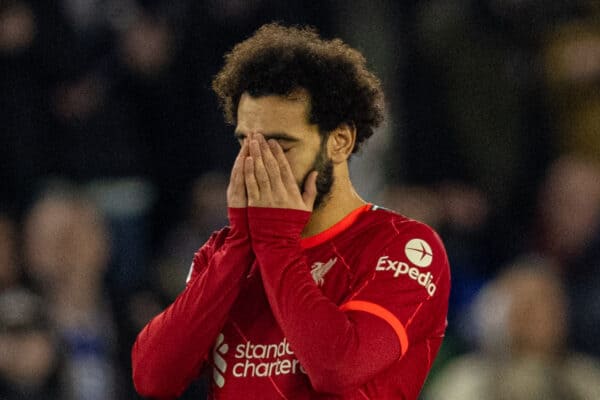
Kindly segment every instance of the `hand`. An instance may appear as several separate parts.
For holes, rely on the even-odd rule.
[[[244,167],[244,174],[249,206],[294,209],[312,211],[317,192],[316,185],[317,171],[312,171],[305,183],[304,192],[301,194],[288,161],[277,141],[273,140],[266,141],[262,134],[257,134],[248,139],[248,146],[249,156],[245,158]]]
[[[231,172],[230,181],[227,190],[227,205],[231,208],[246,208],[248,203],[246,193],[246,188],[244,178],[244,161],[248,155],[248,139],[244,140],[241,148],[235,161]]]

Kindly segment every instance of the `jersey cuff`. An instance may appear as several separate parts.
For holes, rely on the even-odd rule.
[[[404,326],[395,315],[383,307],[377,304],[368,301],[352,300],[341,305],[339,310],[346,311],[361,311],[369,313],[382,319],[388,323],[396,333],[400,344],[401,350],[400,358],[402,358],[408,349],[409,343],[407,332]]]
[[[259,241],[266,241],[270,242],[284,238],[299,240],[301,233],[312,214],[307,211],[292,209],[257,207],[248,207],[248,223],[251,234],[253,238]]]
[[[247,234],[248,230],[247,208],[236,208],[228,207],[227,211],[228,213],[228,217],[232,230],[236,230],[242,233]]]

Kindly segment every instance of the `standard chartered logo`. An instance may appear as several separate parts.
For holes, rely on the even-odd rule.
[[[266,344],[254,343],[250,341],[238,344],[235,349],[233,366],[231,368],[231,375],[236,378],[257,377],[266,377],[301,373],[307,374],[297,359],[286,338],[284,338],[281,342],[277,343]],[[225,357],[230,348],[226,342],[224,336],[221,332],[218,337],[213,352],[214,365],[213,372],[213,378],[216,385],[220,388],[224,387],[226,373],[228,366]]]
[[[213,378],[215,383],[218,387],[222,388],[225,383],[225,379],[224,375],[227,369],[227,364],[223,356],[228,352],[229,348],[228,344],[224,342],[224,336],[221,332],[217,338],[215,346],[213,350],[213,361],[214,359]]]
[[[280,343],[268,344],[255,344],[250,341],[237,345],[234,357],[240,361],[235,363],[232,369],[232,374],[236,377],[262,377],[293,374],[300,372],[306,374],[306,372],[299,363],[289,345],[285,337]]]

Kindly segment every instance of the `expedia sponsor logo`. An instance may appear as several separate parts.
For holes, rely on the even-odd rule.
[[[397,278],[402,275],[405,275],[409,278],[415,281],[421,286],[425,288],[430,296],[434,295],[437,288],[434,282],[433,283],[434,278],[431,272],[422,273],[419,268],[411,266],[405,262],[392,260],[387,256],[383,256],[378,259],[376,266],[376,271],[388,271],[393,273],[394,278]]]
[[[431,263],[433,259],[433,255],[432,250],[430,246],[427,242],[419,238],[415,238],[406,243],[405,250],[405,254],[410,262],[419,267],[428,267]]]

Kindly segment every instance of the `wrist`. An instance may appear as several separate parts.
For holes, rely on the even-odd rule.
[[[273,239],[285,237],[295,239],[299,239],[301,234],[311,215],[309,211],[290,209],[263,207],[248,207],[247,211],[248,225],[253,237],[265,239],[273,238]]]
[[[248,233],[248,222],[247,207],[228,207],[228,217],[230,224],[231,229],[237,231]]]

